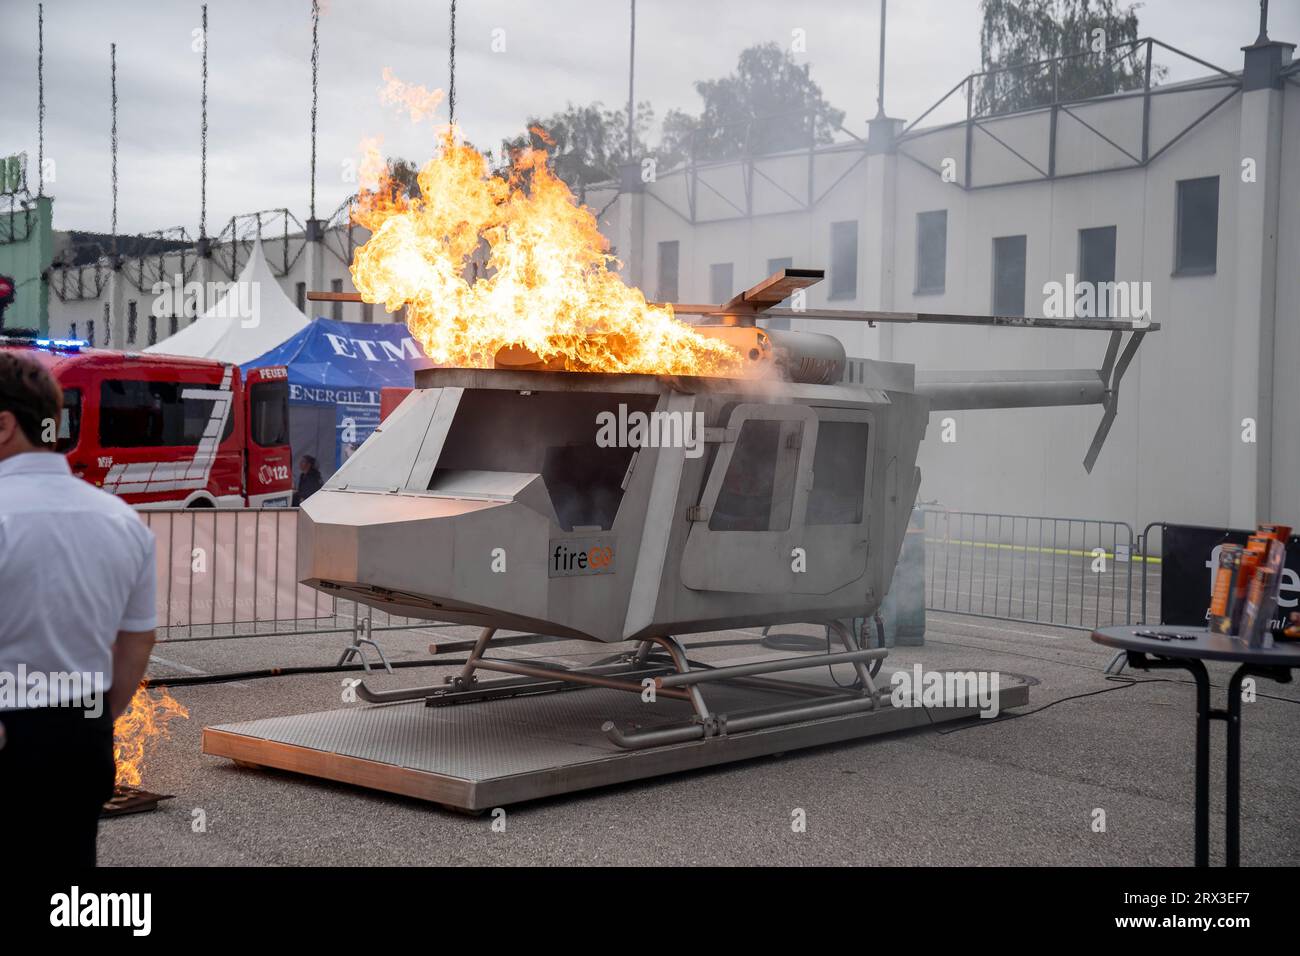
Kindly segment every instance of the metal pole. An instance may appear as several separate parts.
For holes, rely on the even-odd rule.
[[[1059,62],[1056,58],[1051,63],[1052,95],[1052,102],[1050,116],[1048,174],[1048,178],[1054,178],[1056,171],[1056,151],[1059,105]]]
[[[884,102],[885,72],[886,30],[886,0],[880,0],[880,35],[878,73],[878,107],[876,118],[880,119],[885,117]]]
[[[202,60],[201,101],[201,204],[199,230],[199,239],[206,239],[206,163],[208,122],[207,124],[208,36],[207,3],[201,9]]]
[[[449,123],[455,124],[455,38],[456,0],[451,0],[449,14],[449,87],[448,91]]]
[[[1143,103],[1142,156],[1142,161],[1145,165],[1149,158],[1150,111],[1151,99],[1151,78],[1153,47],[1153,42],[1148,38],[1146,45]]]
[[[111,130],[111,184],[112,200],[111,223],[111,246],[113,254],[116,255],[118,246],[117,239],[117,209],[118,187],[117,162],[118,145],[117,126],[116,48],[115,43],[110,43]]]
[[[1192,672],[1196,685],[1197,726],[1195,748],[1195,804],[1194,815],[1195,837],[1194,861],[1197,867],[1207,867],[1209,863],[1208,843],[1209,839],[1209,812],[1208,801],[1209,779],[1209,734],[1210,712],[1208,675],[1203,663],[1199,659],[1185,663],[1185,667]]]
[[[601,676],[582,671],[569,671],[526,664],[515,661],[491,659],[477,661],[478,669],[514,674],[534,678],[567,682],[640,694],[644,688],[639,682]],[[668,689],[658,688],[656,694],[684,701],[691,701],[691,692],[687,690]]]
[[[38,4],[38,167],[37,171],[38,181],[38,196],[43,196],[43,161],[45,104],[44,99],[43,74],[43,4]]]
[[[311,219],[316,220],[316,167],[317,145],[318,83],[319,48],[318,32],[320,8],[318,0],[312,0],[312,52],[311,56],[312,82],[310,163],[310,193],[309,210]],[[232,236],[232,249],[237,248],[236,237]]]
[[[663,688],[685,686],[737,677],[779,672],[844,663],[852,663],[870,660],[882,659],[888,655],[888,648],[881,648],[809,655],[797,658],[782,658],[745,664],[711,668],[706,670],[693,670],[666,675],[655,679],[656,687]]]
[[[967,109],[965,147],[965,168],[964,173],[965,185],[969,189],[972,182],[972,173],[971,168],[973,144],[973,95],[974,77],[968,77],[967,84]]]
[[[630,0],[630,36],[629,59],[627,134],[627,162],[634,162],[634,145],[635,127],[634,114],[635,110],[634,91],[635,36],[636,14],[636,0]]]

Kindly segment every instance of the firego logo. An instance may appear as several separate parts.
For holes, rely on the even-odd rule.
[[[614,573],[615,541],[611,536],[602,538],[552,540],[550,559],[548,566],[549,577]]]

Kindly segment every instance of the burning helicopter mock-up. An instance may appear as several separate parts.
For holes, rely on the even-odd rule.
[[[688,709],[647,727],[643,718],[603,724],[608,745],[628,751],[731,739],[734,754],[688,759],[681,767],[874,732],[841,723],[882,709],[873,676],[886,649],[863,647],[847,620],[874,616],[889,587],[920,481],[917,454],[931,410],[1100,404],[1104,419],[1085,463],[1090,470],[1115,414],[1118,383],[1152,323],[780,309],[783,300],[823,278],[820,269],[785,269],[719,306],[655,306],[613,273],[594,218],[545,167],[543,154],[523,156],[509,177],[485,175],[479,154],[450,140],[420,175],[422,201],[374,193],[356,218],[373,233],[357,253],[352,272],[362,299],[408,310],[408,325],[437,367],[417,373],[415,390],[301,509],[298,576],[308,585],[396,614],[483,628],[461,671],[444,686],[394,690],[358,689],[368,701],[481,702],[583,686],[661,698]],[[849,358],[834,336],[757,327],[764,315],[877,322],[985,324],[1102,329],[1111,334],[1100,370],[917,373],[911,365]],[[825,623],[845,649],[709,667],[693,666],[679,637],[695,633],[795,622]],[[499,629],[631,647],[626,654],[590,668],[564,668],[485,656]],[[281,763],[271,747],[252,752],[225,729],[204,748],[251,762],[302,768],[302,756]],[[803,728],[797,741],[772,738],[761,752],[734,741],[771,728]],[[809,668],[851,667],[857,678],[849,687],[806,680]],[[388,787],[467,807],[505,796],[425,794],[413,783]],[[483,276],[466,278],[467,264],[483,243],[490,251]],[[761,685],[766,696],[736,709],[735,688]],[[704,699],[705,686],[719,694],[725,713]],[[498,671],[512,676],[479,683],[478,671]],[[788,672],[805,679],[755,680],[759,675]],[[557,791],[507,789],[514,799]],[[680,322],[676,313],[699,315],[699,325]]]

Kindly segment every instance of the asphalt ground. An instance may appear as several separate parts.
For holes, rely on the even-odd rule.
[[[656,865],[1017,865],[1189,865],[1192,861],[1194,687],[1177,672],[1137,673],[1113,681],[1101,673],[1112,652],[1092,643],[1085,632],[931,612],[924,647],[895,647],[888,666],[996,670],[1032,678],[1029,705],[995,720],[976,719],[510,806],[502,831],[490,815],[468,816],[418,801],[279,771],[246,768],[199,752],[204,725],[345,707],[339,674],[299,676],[174,688],[173,695],[189,710],[149,752],[143,786],[175,796],[154,812],[106,820],[99,831],[101,865]],[[1242,859],[1245,865],[1300,863],[1298,691],[1260,680],[1258,700],[1243,707]],[[262,667],[334,663],[345,637],[331,634],[159,644],[150,676],[212,674]],[[376,633],[392,660],[427,658],[428,641],[469,638],[471,628]],[[1216,721],[1212,741],[1212,862],[1222,862],[1223,729]],[[613,648],[570,642],[505,649],[498,653],[590,663]],[[405,669],[373,680],[384,687],[437,683],[450,667]],[[752,652],[743,647],[708,647],[691,653],[705,662]],[[1230,670],[1211,664],[1215,705],[1221,705]],[[687,643],[754,638],[753,630],[688,637]],[[807,816],[803,833],[791,827],[797,809]],[[817,634],[818,627],[780,628]]]

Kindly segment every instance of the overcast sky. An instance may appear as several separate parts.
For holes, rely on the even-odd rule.
[[[49,0],[45,4],[46,157],[55,161],[55,228],[107,231],[110,223],[109,42],[118,44],[119,146],[119,229],[126,233],[183,225],[198,235],[200,57],[192,48],[201,5],[195,0]],[[310,97],[310,0],[210,0],[209,9],[208,231],[216,235],[232,214],[286,206],[302,220],[308,216]],[[520,131],[524,118],[598,100],[615,109],[627,101],[628,0],[459,0],[457,31],[457,115],[468,139],[485,149]],[[875,110],[879,0],[641,0],[637,5],[636,96],[651,102],[659,119],[671,108],[699,111],[693,81],[731,73],[741,49],[772,40],[788,46],[796,29],[804,30],[807,62],[830,103],[847,112],[846,126],[860,133]],[[384,153],[422,160],[430,151],[429,125],[414,126],[377,100],[384,66],[409,82],[445,88],[448,72],[448,0],[324,0],[320,31],[320,90],[317,213],[325,218],[355,187],[343,174],[364,138],[382,134]],[[893,116],[915,118],[979,63],[979,0],[894,0],[889,4],[886,107]],[[1258,28],[1258,0],[1150,0],[1139,11],[1140,31],[1228,69],[1237,69]],[[0,48],[0,155],[27,150],[35,190],[37,4],[32,0],[3,0]],[[1273,38],[1300,42],[1300,1],[1274,0],[1270,32]],[[1164,52],[1172,81],[1207,71]],[[504,40],[505,50],[493,52],[493,33]]]

